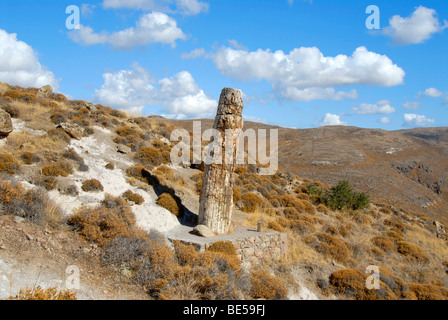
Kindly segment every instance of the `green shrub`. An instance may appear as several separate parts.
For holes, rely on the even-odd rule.
[[[354,210],[363,209],[367,207],[370,201],[369,196],[365,193],[360,193],[353,191],[348,181],[345,180],[340,182],[330,190],[323,195],[322,198],[323,202],[329,207],[334,210],[352,209]]]

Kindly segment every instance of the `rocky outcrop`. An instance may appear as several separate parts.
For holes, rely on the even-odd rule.
[[[0,137],[5,137],[9,135],[13,130],[13,125],[10,114],[5,111],[2,109],[0,109]]]
[[[80,127],[79,125],[66,123],[62,123],[58,125],[57,128],[61,128],[63,130],[72,138],[77,140],[81,140],[83,136],[84,132],[84,128]]]
[[[45,85],[37,91],[37,96],[40,98],[48,98],[53,92],[52,87],[49,85]]]
[[[199,224],[205,225],[217,234],[226,234],[229,230],[231,220],[233,205],[233,195],[234,173],[237,155],[237,145],[240,132],[243,127],[242,112],[243,108],[242,91],[229,88],[224,88],[221,94],[218,109],[213,128],[220,134],[220,139],[215,138],[210,157],[205,164],[203,183],[200,197],[199,220]],[[222,157],[216,161],[209,161],[218,154]],[[230,152],[226,149],[226,145],[230,146]]]

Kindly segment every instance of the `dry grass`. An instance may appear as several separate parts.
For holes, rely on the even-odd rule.
[[[119,236],[124,237],[129,237],[144,238],[144,232],[136,226],[135,216],[130,207],[124,199],[107,195],[101,204],[95,207],[82,207],[75,211],[73,215],[69,217],[68,223],[82,236],[87,240],[96,243],[102,247],[108,244],[110,241]]]
[[[54,287],[44,289],[39,286],[38,287],[30,288],[27,287],[19,290],[19,293],[15,296],[10,296],[7,300],[77,300],[77,293],[73,291],[69,290],[60,290]]]

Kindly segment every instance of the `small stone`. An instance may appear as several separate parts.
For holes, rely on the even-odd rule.
[[[14,222],[18,223],[22,223],[26,220],[22,217],[16,216],[14,218]]]
[[[0,136],[8,136],[13,130],[13,126],[10,114],[5,111],[2,109],[0,109]]]
[[[132,152],[131,148],[122,144],[119,144],[117,147],[117,152],[123,154],[127,154]]]
[[[193,229],[193,233],[199,236],[205,237],[207,238],[216,236],[215,235],[207,226],[203,225],[198,225]]]

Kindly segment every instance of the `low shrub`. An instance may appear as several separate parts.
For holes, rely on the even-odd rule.
[[[404,256],[408,257],[408,258],[423,262],[428,260],[428,258],[425,252],[422,248],[417,245],[409,243],[405,241],[399,241],[397,244],[397,251]]]
[[[2,105],[1,108],[8,113],[11,117],[12,118],[19,118],[21,113],[20,114],[20,109],[14,105],[10,104],[6,104],[8,105]]]
[[[164,193],[160,195],[156,201],[157,205],[158,205],[166,209],[179,218],[182,214],[182,207],[178,200],[171,194],[169,193]]]
[[[366,285],[366,280],[369,275],[361,272],[362,271],[351,269],[343,269],[334,272],[330,275],[329,280],[332,290],[337,294],[343,295],[350,299],[361,300],[396,300],[397,298],[392,291],[384,282],[380,281],[380,289],[368,289]]]
[[[0,173],[4,172],[10,175],[14,175],[16,172],[20,167],[20,163],[14,158],[12,154],[8,153],[4,153],[0,154]]]
[[[96,179],[88,179],[83,182],[82,187],[81,187],[83,191],[88,192],[97,192],[104,191],[104,188],[100,181],[99,181]]]
[[[64,161],[60,161],[55,163],[44,166],[41,170],[42,175],[47,176],[55,177],[59,176],[66,177],[71,174],[73,174],[73,169],[72,165],[68,162]]]
[[[325,233],[318,233],[317,236],[320,242],[316,249],[319,253],[320,252],[325,255],[328,255],[334,259],[341,262],[345,262],[349,257],[349,250],[347,246],[343,241],[336,237]]]
[[[106,169],[110,170],[114,170],[115,168],[115,167],[113,163],[107,163],[105,167]]]
[[[31,288],[27,287],[19,290],[18,294],[14,296],[10,296],[7,300],[77,300],[76,292],[69,290],[60,290],[54,287],[44,289],[39,286]]]
[[[31,152],[24,152],[20,157],[23,163],[29,165],[40,162],[41,159],[38,156]]]
[[[18,91],[13,89],[8,89],[10,90],[6,90],[3,94],[4,97],[10,97],[12,99],[18,99],[22,98],[23,94]]]
[[[373,244],[382,250],[387,253],[395,249],[395,246],[393,242],[390,238],[386,236],[381,235],[375,237],[371,240]]]
[[[137,152],[135,156],[136,160],[140,162],[143,165],[148,167],[152,167],[161,165],[164,161],[164,159],[162,155],[158,149],[151,147],[141,147]]]
[[[286,297],[288,293],[288,289],[286,287],[280,279],[272,275],[266,270],[251,271],[250,277],[252,286],[251,287],[250,294],[253,298],[258,299],[266,299],[270,300],[275,299],[282,299]]]
[[[242,211],[248,213],[252,213],[259,209],[262,209],[270,207],[270,205],[269,201],[268,201],[262,197],[254,193],[250,192],[249,192],[242,195],[242,199],[241,200],[242,204],[241,209]]]
[[[22,217],[30,221],[46,227],[57,228],[63,224],[64,220],[64,215],[61,209],[51,201],[46,192],[38,188],[26,190],[20,183],[15,183],[0,179],[0,205],[5,213]]]
[[[416,300],[448,300],[448,289],[443,287],[430,284],[423,284],[409,283],[409,289],[413,295],[414,295]]]
[[[102,202],[97,207],[82,207],[77,210],[68,218],[68,224],[74,228],[79,234],[87,240],[95,243],[102,247],[106,245],[112,240],[118,236],[134,238],[144,238],[144,232],[136,226],[136,218],[130,207],[124,199],[119,197],[114,197],[107,194]]]
[[[143,196],[140,195],[131,191],[132,190],[127,190],[127,191],[123,193],[122,197],[126,199],[127,201],[131,201],[138,205],[144,203],[144,199]]]

